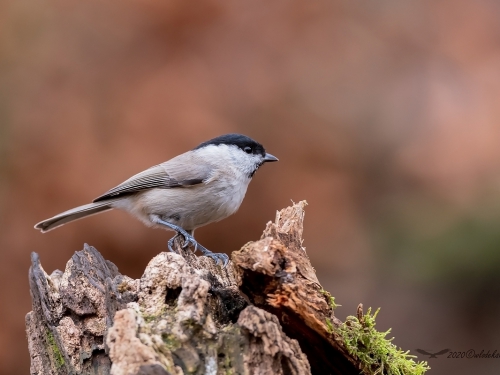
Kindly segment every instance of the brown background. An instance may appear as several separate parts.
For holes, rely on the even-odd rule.
[[[257,139],[281,161],[258,170],[239,213],[226,220],[197,231],[198,240],[211,250],[228,252],[258,238],[267,221],[292,200],[308,200],[304,243],[323,285],[337,298],[339,318],[355,313],[357,303],[380,308],[379,329],[391,328],[396,344],[410,350],[500,350],[500,4],[497,0],[409,1],[186,1],[182,0],[58,1],[0,0],[0,374],[27,374],[30,361],[24,331],[24,315],[31,309],[27,278],[30,251],[37,251],[46,270],[64,269],[67,259],[86,242],[95,246],[124,273],[137,278],[152,257],[165,249],[170,233],[149,229],[122,212],[111,212],[75,223],[44,235],[32,229],[35,222],[87,202],[133,174],[187,150],[212,137],[229,132],[241,132]],[[492,374],[500,368],[500,359],[461,360],[441,357],[430,360],[431,374]]]

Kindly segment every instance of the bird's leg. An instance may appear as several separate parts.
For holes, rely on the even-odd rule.
[[[168,241],[168,247],[170,251],[175,252],[173,249],[174,239],[181,234],[184,237],[185,241],[182,248],[186,248],[190,244],[192,244],[194,248],[194,253],[198,249],[202,250],[203,255],[211,258],[218,264],[220,260],[225,267],[227,265],[229,258],[226,254],[222,253],[214,253],[210,251],[203,246],[198,243],[190,233],[182,228],[178,226],[163,220],[156,216],[152,216],[151,220],[155,223],[166,226],[178,233]]]
[[[198,244],[196,240],[185,230],[179,226],[168,222],[161,219],[157,216],[152,214],[151,219],[154,223],[166,226],[173,230],[177,232],[176,236],[169,240],[168,244],[169,246],[169,250],[173,251],[172,247],[174,239],[180,234],[182,234],[185,240],[184,244],[182,246],[183,250],[184,249],[189,246],[190,242],[193,246],[195,251],[197,250]]]

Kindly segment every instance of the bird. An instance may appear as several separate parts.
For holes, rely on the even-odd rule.
[[[437,358],[438,355],[441,355],[446,353],[451,349],[444,349],[440,351],[435,353],[431,353],[421,349],[416,349],[417,352],[421,354],[431,356],[428,358]]]
[[[73,221],[114,209],[124,210],[150,227],[175,231],[176,233],[168,242],[168,249],[174,253],[173,242],[179,235],[184,238],[182,249],[192,245],[195,253],[198,248],[204,255],[210,257],[217,263],[222,262],[225,268],[229,259],[226,254],[212,252],[194,240],[194,230],[205,225],[222,220],[235,213],[239,208],[245,196],[249,184],[257,170],[265,163],[279,161],[276,157],[266,152],[261,144],[249,137],[241,134],[232,133],[219,136],[204,142],[192,149],[169,160],[138,173],[96,198],[90,203],[68,210],[36,224],[35,228],[44,233]]]

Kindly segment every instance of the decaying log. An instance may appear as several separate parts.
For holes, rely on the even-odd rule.
[[[319,283],[302,244],[302,236],[305,201],[278,212],[274,223],[269,222],[260,240],[246,244],[241,250],[233,252],[232,259],[226,268],[216,265],[212,259],[196,256],[176,243],[178,254],[164,251],[152,259],[140,279],[134,280],[121,274],[113,263],[106,261],[96,249],[87,245],[70,259],[64,272],[56,270],[50,276],[43,270],[37,254],[33,253],[29,277],[34,310],[25,316],[31,359],[31,374],[110,374],[114,375],[247,374],[347,374],[371,373],[354,355],[349,354],[335,328],[343,324],[334,316],[332,300]]]

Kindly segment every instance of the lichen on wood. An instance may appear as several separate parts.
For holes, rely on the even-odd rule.
[[[269,222],[260,240],[246,244],[241,250],[233,252],[232,259],[225,268],[215,264],[210,258],[196,256],[180,246],[180,238],[175,244],[178,253],[163,252],[152,259],[140,279],[135,280],[120,274],[115,265],[105,260],[97,250],[87,245],[70,259],[64,272],[56,271],[47,276],[34,252],[29,275],[34,310],[26,316],[26,322],[31,362],[31,374],[161,375],[200,374],[216,375],[227,374],[371,374],[375,368],[354,350],[356,340],[346,341],[345,325],[333,315],[336,305],[332,296],[321,287],[302,244],[302,237],[305,202],[300,202],[277,213],[275,223]]]

